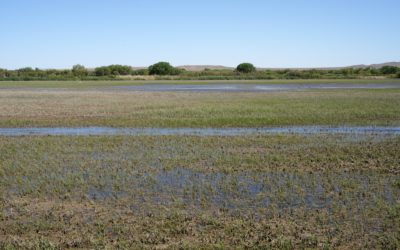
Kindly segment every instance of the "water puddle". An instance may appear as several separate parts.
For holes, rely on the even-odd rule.
[[[173,201],[172,196],[175,200],[179,200],[185,204],[190,204],[201,207],[201,203],[209,203],[220,208],[239,209],[274,207],[280,210],[289,208],[304,207],[308,209],[328,209],[335,205],[343,205],[354,202],[359,206],[371,206],[378,198],[390,203],[395,203],[399,198],[399,190],[390,183],[394,183],[397,178],[388,176],[382,177],[363,174],[347,173],[338,174],[282,172],[254,173],[250,172],[229,174],[221,173],[203,173],[181,168],[171,170],[161,171],[153,177],[145,196],[150,197],[155,193],[158,202],[168,203]]]
[[[170,136],[174,135],[183,136],[236,136],[257,135],[280,134],[295,134],[306,135],[331,134],[366,135],[391,135],[400,136],[400,127],[376,127],[370,126],[360,127],[338,127],[316,126],[292,126],[290,127],[276,127],[254,128],[124,128],[102,127],[81,127],[69,128],[65,127],[41,128],[0,128],[0,136],[99,136],[103,135],[108,136],[118,135],[135,136]]]
[[[385,204],[393,205],[400,200],[399,180],[397,176],[373,173],[340,173],[314,172],[235,172],[231,173],[215,172],[202,172],[180,167],[168,170],[158,170],[154,172],[130,173],[123,171],[116,175],[99,175],[95,172],[89,173],[84,170],[81,174],[85,188],[73,191],[78,194],[86,188],[86,196],[93,201],[115,201],[121,199],[128,201],[130,208],[135,211],[146,210],[146,206],[185,206],[195,208],[210,207],[229,210],[256,211],[260,209],[271,209],[280,212],[289,209],[303,208],[308,210],[315,209],[323,209],[330,210],[344,208],[363,210]],[[9,189],[9,193],[20,195],[35,192],[39,189],[44,193],[53,191],[61,187],[64,179],[68,179],[68,175],[55,176],[49,175],[50,179],[24,178],[23,185],[19,184]],[[74,172],[75,177],[80,173]]]
[[[336,83],[310,84],[297,83],[291,84],[236,84],[205,84],[201,85],[197,84],[152,84],[128,86],[120,86],[112,87],[115,89],[135,91],[163,92],[167,91],[178,92],[265,92],[288,91],[297,91],[313,89],[377,89],[400,88],[400,84],[392,83],[381,83],[377,84],[371,83],[366,84]]]

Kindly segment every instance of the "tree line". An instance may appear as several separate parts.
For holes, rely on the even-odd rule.
[[[79,64],[73,66],[72,69],[59,70],[53,69],[35,69],[28,67],[14,70],[0,69],[0,80],[112,80],[123,79],[118,76],[140,76],[153,75],[157,79],[172,79],[195,80],[212,80],[257,79],[346,79],[376,77],[395,77],[400,78],[400,68],[393,66],[384,66],[380,68],[352,68],[330,69],[307,69],[303,70],[291,69],[271,70],[273,69],[259,70],[251,63],[241,63],[233,70],[226,69],[222,70],[216,70],[206,69],[202,71],[187,71],[183,69],[174,67],[169,62],[159,62],[143,69],[135,69],[126,65],[113,65],[98,67],[94,69],[88,69]]]

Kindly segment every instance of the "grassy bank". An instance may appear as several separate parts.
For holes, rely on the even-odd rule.
[[[295,125],[400,125],[400,89],[394,89],[382,90],[322,90],[299,92],[260,93],[172,93],[162,92],[158,93],[144,92],[86,90],[88,91],[58,90],[47,91],[19,90],[0,90],[0,127],[65,126],[104,126],[127,127],[253,127]]]
[[[12,138],[2,137],[0,141],[0,186],[1,190],[0,247],[17,248],[157,248],[228,248],[235,247],[292,249],[297,248],[395,248],[399,246],[399,201],[400,189],[398,176],[400,156],[400,139],[395,137],[305,136],[281,136],[221,137],[188,137],[180,136],[146,137],[30,137]]]

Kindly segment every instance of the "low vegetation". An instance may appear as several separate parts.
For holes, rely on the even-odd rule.
[[[2,137],[0,141],[0,247],[8,249],[105,248],[259,248],[291,249],[306,248],[310,249],[333,248],[369,249],[373,248],[394,249],[399,248],[400,227],[399,182],[400,141],[398,137],[369,136],[358,138],[351,136],[307,136],[282,135],[276,136],[224,137],[167,136],[109,137]]]
[[[206,69],[202,71],[188,71],[171,66],[168,62],[160,62],[150,66],[148,69],[134,69],[129,66],[123,65],[113,65],[100,67],[90,70],[81,65],[76,65],[71,69],[59,70],[53,69],[43,70],[38,68],[34,69],[29,67],[13,70],[0,69],[0,80],[26,81],[31,80],[125,80],[129,76],[133,79],[146,79],[148,75],[154,75],[156,80],[238,80],[293,79],[353,79],[376,78],[399,78],[400,72],[400,68],[392,66],[384,66],[380,69],[372,68],[352,68],[330,69],[306,69],[302,70],[290,69],[282,69],[276,70],[268,69],[258,70],[250,63],[243,63],[237,66],[236,70],[214,70]]]
[[[364,90],[322,90],[299,92],[243,93],[201,93],[145,92],[123,91],[106,91],[100,89],[75,90],[1,90],[0,95],[0,127],[65,126],[104,126],[127,127],[252,127],[275,126],[310,125],[400,125],[400,89]]]
[[[131,74],[131,69],[129,66],[117,65],[111,65],[109,66],[99,67],[95,69],[94,74],[99,77],[114,77],[120,75],[127,75]]]
[[[274,249],[400,249],[400,137],[396,135],[361,134],[311,135],[282,134],[277,135],[221,136],[26,136],[14,137],[0,136],[0,249],[223,249],[227,248]],[[255,93],[224,92],[136,92],[110,86],[120,84],[107,81],[89,82],[44,82],[2,82],[0,94],[0,127],[29,127],[42,126],[67,127],[90,126],[141,127],[247,127],[309,125],[384,125],[400,126],[400,89],[317,90]],[[77,76],[86,74],[83,66],[77,65],[73,72]],[[114,65],[114,71],[124,69]]]

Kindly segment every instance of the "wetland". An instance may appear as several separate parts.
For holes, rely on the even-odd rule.
[[[170,248],[190,249],[194,248],[217,249],[231,248],[314,249],[360,249],[371,248],[394,249],[399,247],[400,227],[400,90],[396,88],[313,88],[255,92],[251,91],[157,91],[121,90],[114,81],[110,86],[93,86],[78,90],[74,87],[56,88],[2,88],[0,95],[0,249],[94,249]]]

